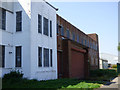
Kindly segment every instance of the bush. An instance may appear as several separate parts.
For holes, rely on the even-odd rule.
[[[22,79],[23,75],[21,72],[17,71],[12,71],[9,73],[4,75],[3,79],[7,80],[6,79],[8,80],[9,79]]]
[[[104,76],[113,77],[117,76],[117,74],[116,70],[104,69],[99,69],[95,70],[91,70],[90,72],[90,76],[93,77],[97,77]]]
[[[112,65],[112,68],[117,68],[117,65]]]

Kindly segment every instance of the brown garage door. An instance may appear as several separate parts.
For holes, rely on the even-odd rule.
[[[74,49],[72,49],[71,54],[71,67],[72,65],[71,70],[71,77],[74,78],[80,78],[80,79],[84,78],[84,53],[81,52]]]

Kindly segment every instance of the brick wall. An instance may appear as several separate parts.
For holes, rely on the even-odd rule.
[[[58,31],[57,36],[57,49],[59,50],[63,50],[64,47],[62,45],[64,39],[69,39],[74,41],[78,43],[79,44],[84,45],[82,46],[88,47],[88,59],[90,63],[90,69],[95,69],[99,68],[99,50],[98,35],[96,34],[88,34],[88,35],[83,32],[79,29],[64,19],[58,15],[57,16],[57,33]],[[69,32],[69,38],[68,35],[68,30]]]

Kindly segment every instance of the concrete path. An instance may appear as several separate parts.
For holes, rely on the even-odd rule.
[[[117,77],[110,82],[105,85],[102,86],[98,89],[96,90],[120,90],[120,77]]]

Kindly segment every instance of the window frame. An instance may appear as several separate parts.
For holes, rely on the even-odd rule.
[[[44,67],[49,67],[50,65],[49,65],[49,49],[48,48],[44,48],[44,52],[43,55],[44,55],[44,61],[43,62],[44,62]],[[48,61],[47,63],[46,61]],[[45,51],[47,51],[45,52]],[[47,56],[48,56],[48,57]],[[47,58],[46,58],[47,57]]]
[[[6,30],[6,10],[4,9],[2,9],[2,30]]]
[[[41,33],[42,35],[42,15],[38,14],[38,33]]]
[[[45,16],[43,19],[43,34],[47,36],[49,36],[49,21]]]
[[[22,30],[22,11],[17,11],[16,14],[16,32],[21,32]],[[19,15],[17,14],[20,14],[20,17],[18,17]]]
[[[52,24],[53,26],[51,19],[50,21],[50,37],[52,37]]]
[[[15,49],[15,59],[16,63],[15,61],[15,67],[22,67],[22,46],[16,46]],[[20,56],[16,54],[18,54],[17,51],[18,53],[17,49],[20,49],[19,53],[20,51]],[[20,61],[18,62],[17,58],[20,58]]]
[[[38,67],[42,67],[42,47],[38,47]]]
[[[53,65],[53,51],[54,50],[50,49],[50,67],[54,66]]]

